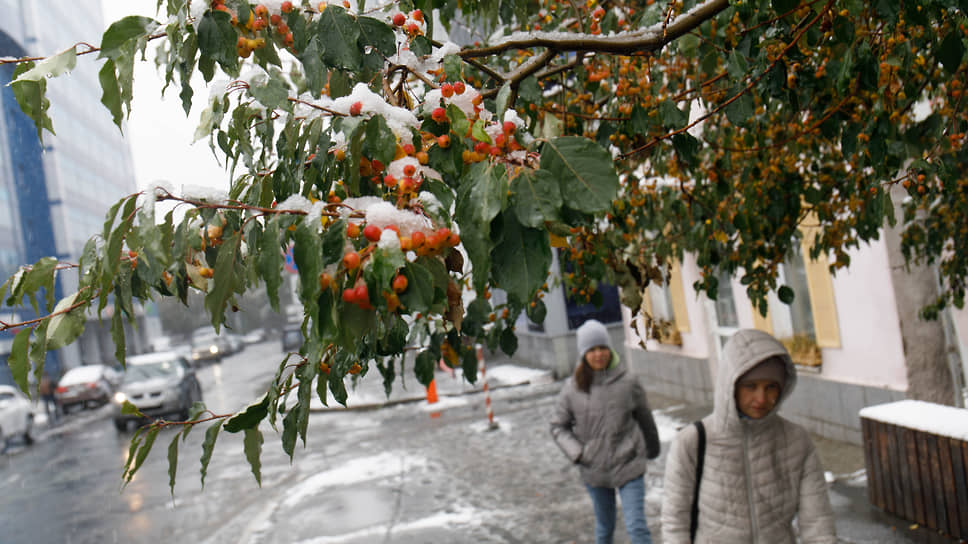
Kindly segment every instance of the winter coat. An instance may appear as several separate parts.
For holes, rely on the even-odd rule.
[[[618,487],[646,473],[646,459],[654,459],[659,455],[660,445],[657,429],[648,404],[645,392],[637,378],[629,374],[624,363],[618,361],[608,368],[594,372],[588,394],[576,388],[573,377],[568,380],[558,396],[556,409],[551,424],[551,433],[558,446],[571,461],[578,464],[583,482],[594,487]]]
[[[727,345],[718,375],[713,412],[702,420],[706,430],[706,446],[699,500],[699,520],[695,543],[795,544],[796,540],[792,523],[797,515],[801,542],[805,544],[836,543],[834,520],[823,470],[811,439],[803,428],[783,418],[776,413],[784,400],[790,396],[796,384],[796,370],[785,348],[771,336],[760,331],[746,330],[736,333]],[[683,544],[689,542],[690,513],[694,491],[698,438],[695,426],[689,425],[679,432],[670,448],[665,470],[664,491],[661,519],[664,544]],[[776,405],[770,413],[761,419],[742,418],[734,400],[735,383],[739,377],[765,359],[775,355],[781,356],[786,363],[787,379]]]

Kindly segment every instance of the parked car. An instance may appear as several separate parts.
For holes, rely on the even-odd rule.
[[[121,414],[121,408],[126,400],[135,405],[143,415],[150,417],[174,417],[181,421],[187,419],[192,405],[197,401],[202,401],[202,391],[193,368],[184,357],[175,352],[169,351],[128,357],[126,371],[120,388],[114,395],[114,424],[120,430],[126,430],[130,422],[139,423],[141,418],[137,415]]]
[[[237,334],[229,333],[225,333],[224,335],[229,345],[229,353],[232,354],[240,352],[245,349],[245,343],[242,336]]]
[[[33,442],[32,434],[33,420],[33,414],[29,400],[15,387],[7,385],[0,385],[0,452],[5,451],[10,439],[19,438],[28,445]]]
[[[232,353],[231,346],[228,340],[225,336],[216,334],[211,328],[204,328],[195,331],[191,338],[192,350],[191,354],[193,362],[212,361],[221,361],[222,357]]]
[[[298,325],[289,325],[284,328],[281,341],[283,351],[288,352],[294,352],[299,350],[303,342],[303,338],[300,326]]]
[[[95,407],[107,404],[121,380],[121,373],[113,368],[105,365],[96,364],[76,367],[68,370],[60,379],[54,393],[55,402],[62,413],[68,413],[76,407]]]
[[[266,338],[266,333],[265,329],[261,328],[256,328],[243,335],[243,341],[247,344],[253,344],[263,342]]]

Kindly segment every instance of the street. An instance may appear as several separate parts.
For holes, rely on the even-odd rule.
[[[195,429],[180,449],[174,498],[168,491],[167,447],[173,432],[160,435],[150,456],[132,482],[122,490],[120,477],[131,434],[118,434],[111,423],[109,407],[74,414],[53,430],[39,433],[36,445],[15,450],[0,461],[0,523],[6,543],[203,542],[209,543],[518,542],[572,542],[589,531],[592,513],[577,474],[552,443],[547,425],[558,384],[504,388],[492,392],[499,428],[489,431],[481,393],[442,398],[433,412],[425,402],[402,404],[378,410],[313,413],[307,448],[298,445],[292,466],[270,426],[263,425],[262,488],[258,486],[242,453],[242,436],[221,432],[202,491],[199,479],[199,459],[204,428]],[[263,390],[281,356],[277,341],[255,345],[199,372],[207,404],[215,411],[237,411]],[[650,495],[650,514],[657,517],[658,497]],[[407,376],[407,388],[420,388],[411,375]]]
[[[221,432],[202,490],[199,475],[203,428],[195,429],[180,447],[174,497],[169,493],[167,448],[174,432],[162,433],[145,463],[129,486],[121,488],[121,474],[131,435],[114,430],[108,407],[72,415],[51,430],[39,431],[36,445],[16,448],[0,460],[0,524],[3,544],[52,543],[124,543],[285,544],[441,543],[562,544],[590,541],[594,521],[590,502],[576,472],[552,442],[548,426],[560,381],[494,388],[491,395],[498,428],[489,430],[483,393],[442,394],[439,403],[403,402],[378,409],[313,411],[306,448],[298,443],[292,465],[282,449],[278,433],[263,423],[262,485],[260,490],[243,455],[242,436]],[[218,413],[238,411],[263,391],[281,357],[280,343],[267,341],[198,371],[207,404]],[[866,503],[863,485],[838,480],[831,492],[842,542],[935,542],[927,538],[909,539]],[[664,452],[650,467],[647,477],[647,516],[657,544],[664,457],[676,429],[700,416],[695,407],[657,402],[653,407]],[[438,371],[440,391],[457,391],[450,376]],[[412,395],[424,391],[409,374],[405,385]],[[369,388],[382,389],[378,375],[371,375],[362,382]],[[629,542],[622,528],[616,533],[616,544]]]

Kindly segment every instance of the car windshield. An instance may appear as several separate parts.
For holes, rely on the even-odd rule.
[[[132,365],[128,365],[124,379],[124,383],[129,383],[158,378],[165,378],[177,375],[181,373],[181,366],[175,361],[170,360],[151,363]]]

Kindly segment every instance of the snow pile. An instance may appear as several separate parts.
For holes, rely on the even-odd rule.
[[[937,435],[944,436],[968,442],[968,410],[916,400],[904,400],[896,402],[867,407],[860,410],[859,417],[868,419]]]
[[[426,459],[415,456],[409,453],[405,454],[401,452],[384,452],[373,456],[356,458],[340,464],[338,468],[318,473],[294,486],[290,489],[290,493],[283,502],[283,506],[290,507],[298,504],[307,497],[325,493],[332,487],[352,485],[379,479],[384,479],[425,467],[427,463]]]
[[[346,218],[354,211],[365,212],[365,223],[375,225],[383,229],[390,225],[396,225],[400,236],[409,236],[416,231],[429,231],[434,227],[428,218],[410,211],[396,208],[392,203],[385,201],[378,197],[368,196],[349,198],[343,201],[344,207],[341,212]],[[357,222],[362,221],[350,219],[350,221]],[[399,240],[396,245],[399,247]]]

